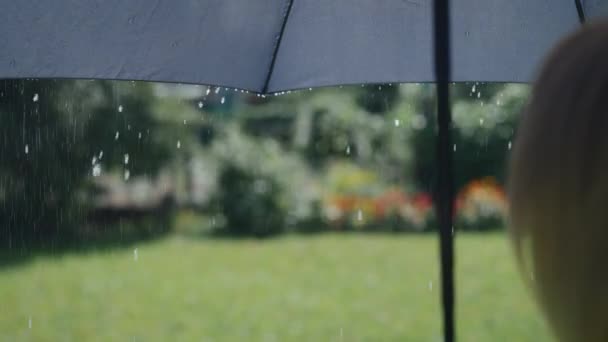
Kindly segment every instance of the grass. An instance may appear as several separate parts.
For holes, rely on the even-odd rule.
[[[28,262],[0,268],[0,341],[34,340],[39,341],[155,341],[441,341],[437,240],[432,235],[329,235],[291,236],[267,241],[243,240],[191,239],[175,236],[122,249],[39,257]],[[457,239],[458,333],[460,341],[548,341],[546,330],[518,277],[504,236],[500,234],[460,235]]]

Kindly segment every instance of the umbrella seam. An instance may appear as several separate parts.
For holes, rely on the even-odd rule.
[[[284,12],[283,19],[279,33],[274,47],[268,72],[264,84],[262,88],[262,93],[267,93],[270,81],[273,74],[277,56],[282,40],[284,33],[291,11],[294,0],[286,0],[286,8]]]

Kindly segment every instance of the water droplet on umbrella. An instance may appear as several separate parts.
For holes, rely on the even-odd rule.
[[[124,106],[120,105],[118,107],[118,112],[122,113],[123,111],[123,107]]]
[[[25,146],[25,154],[29,154],[29,146],[27,143]]]
[[[125,165],[129,163],[129,154],[124,154],[124,163]]]
[[[36,95],[35,93],[32,99],[33,102],[38,102],[39,98],[39,96],[36,92]]]
[[[102,171],[101,166],[100,164],[97,164],[93,166],[92,173],[93,176],[96,177],[100,176]]]
[[[125,181],[129,180],[130,176],[130,169],[129,171],[128,169],[124,171],[124,179]]]

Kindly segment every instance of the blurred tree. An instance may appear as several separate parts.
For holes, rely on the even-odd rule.
[[[5,247],[19,247],[35,242],[46,245],[53,245],[78,236],[79,225],[88,208],[84,190],[90,178],[114,170],[119,170],[127,178],[156,171],[170,155],[162,134],[157,134],[155,120],[150,114],[153,101],[153,94],[150,85],[145,83],[123,82],[55,80],[0,80],[0,138],[0,243]]]
[[[492,176],[497,178],[500,182],[504,182],[507,157],[515,131],[520,113],[527,97],[527,89],[526,85],[508,84],[458,84],[453,86],[453,136],[455,187],[457,191],[472,180]],[[428,124],[417,131],[414,138],[416,165],[416,181],[419,187],[429,190],[433,187],[436,170],[436,137],[434,88],[430,86],[418,96],[417,106]],[[488,97],[471,95],[471,89],[476,94],[479,89],[485,90]]]

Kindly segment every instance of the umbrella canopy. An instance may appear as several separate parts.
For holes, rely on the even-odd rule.
[[[33,0],[12,1],[0,0],[0,78],[91,78],[158,81],[217,85],[263,92],[343,84],[415,82],[434,82],[432,0],[269,0],[261,1],[239,0],[130,0],[57,0],[50,3]],[[533,78],[535,66],[558,39],[580,25],[574,0],[454,0],[451,5],[452,81],[493,81],[526,82]],[[588,17],[600,13],[607,1],[589,0],[581,3]]]

